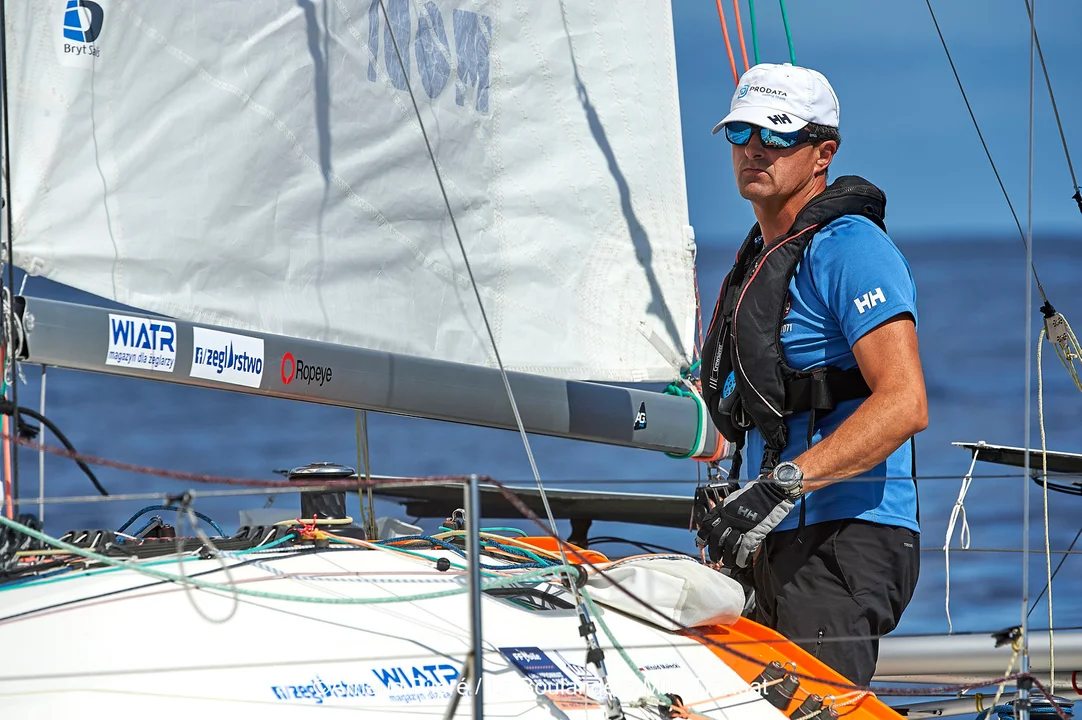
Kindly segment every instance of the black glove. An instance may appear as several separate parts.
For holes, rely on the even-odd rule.
[[[733,568],[746,568],[766,535],[776,527],[794,507],[794,503],[783,490],[771,482],[760,482],[765,478],[760,478],[727,497],[722,505],[716,506],[708,512],[697,533],[696,545],[707,548],[712,562],[721,562],[723,566]]]

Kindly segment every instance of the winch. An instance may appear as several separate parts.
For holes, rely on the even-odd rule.
[[[348,519],[346,507],[346,490],[329,490],[307,491],[301,493],[300,508],[300,518],[304,519],[341,520]],[[310,485],[315,485],[329,481],[356,479],[358,474],[352,467],[330,462],[315,462],[308,465],[296,467],[290,470],[287,477],[290,481]]]

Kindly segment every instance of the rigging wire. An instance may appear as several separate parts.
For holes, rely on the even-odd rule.
[[[926,0],[926,4],[957,84],[977,134],[1018,230],[1021,240],[1027,251],[1027,261],[1032,271],[1039,292],[1043,300],[1047,303],[1048,299],[1036,271],[1025,232],[1008,194],[1000,174],[981,131],[974,112],[970,103],[940,27],[930,0]],[[1029,335],[1027,330],[1026,342],[1028,346]],[[1029,307],[1027,294],[1027,308]]]
[[[370,460],[368,438],[367,411],[357,410],[355,414],[355,429],[357,441],[358,463],[358,468],[363,467],[366,484],[371,482]],[[363,487],[357,488],[362,524],[368,537],[378,537],[378,528],[376,522],[374,502],[371,485],[367,486],[367,493]],[[366,496],[367,498],[367,511],[366,508]]]
[[[1051,586],[1051,581],[1056,576],[1068,557],[1073,554],[1082,554],[1082,552],[1073,550],[1075,546],[1082,537],[1082,526],[1080,528],[1066,551],[1052,551],[1053,554],[1062,554],[1062,556],[1047,585],[1041,591],[1035,599],[1029,609],[1029,615],[1033,612],[1043,595]]]
[[[1070,156],[1066,139],[1052,87],[1048,71],[1033,20],[1033,10],[1028,0],[1024,0],[1032,30],[1033,36],[1052,107],[1067,163],[1072,185],[1075,190],[1073,197],[1078,204],[1080,212],[1082,212],[1082,190],[1077,181]]]
[[[1020,646],[1020,668],[1022,672],[1029,673],[1028,645],[1029,641],[1028,614],[1029,572],[1030,487],[1027,480],[1030,474],[1031,409],[1032,358],[1027,345],[1032,334],[1032,278],[1027,272],[1025,293],[1025,340],[1023,344],[1025,350],[1024,415],[1024,442],[1027,450],[1024,454],[1023,501],[1023,557],[1021,610],[1022,616]],[[1035,30],[1032,11],[1029,16],[1029,43],[1028,124],[1027,151],[1027,213],[1026,242],[1027,263],[1033,268],[1032,220],[1033,215],[1034,83],[1034,38]],[[1019,713],[1019,720],[1029,720],[1028,704],[1029,688],[1019,685],[1019,697],[1024,700]],[[1054,693],[1054,674],[1050,689]]]

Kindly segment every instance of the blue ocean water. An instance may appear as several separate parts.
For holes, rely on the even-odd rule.
[[[895,239],[909,260],[917,282],[921,348],[930,405],[930,426],[917,440],[923,541],[924,551],[919,586],[898,633],[945,633],[943,534],[970,456],[950,442],[984,440],[995,444],[1024,445],[1025,355],[1034,357],[1039,315],[1034,308],[1032,334],[1025,330],[1026,254],[1017,239]],[[83,453],[154,467],[227,476],[277,478],[271,471],[325,459],[357,466],[354,411],[54,368],[47,373],[46,413]],[[517,433],[369,413],[372,471],[387,474],[488,474],[506,483],[532,485],[532,476]],[[532,436],[532,446],[546,486],[691,494],[699,474],[695,462],[671,460],[662,454]],[[951,558],[951,611],[955,631],[990,631],[1020,623],[1023,567],[1021,553],[953,552]],[[1023,492],[1031,493],[1031,548],[1043,551],[1042,508],[1039,488],[1015,470],[980,462],[975,480],[966,501],[973,548],[1021,550]],[[1082,397],[1046,344],[1045,371],[1045,416],[1049,449],[1082,452]],[[1073,239],[1037,238],[1036,263],[1051,301],[1082,328],[1082,305],[1076,292],[1079,252]],[[134,501],[45,506],[45,528],[56,535],[69,528],[116,527],[146,503]],[[1079,558],[1070,556],[1055,581],[1056,626],[1082,626],[1082,575]],[[707,315],[736,246],[700,238],[699,275]],[[1052,494],[1049,515],[1051,549],[1066,549],[1082,525],[1082,498]],[[693,535],[683,530],[596,522],[590,534],[630,537],[694,552]],[[45,463],[47,496],[93,495],[91,484],[71,462],[47,455]],[[181,490],[187,484],[99,467],[97,476],[112,493]],[[201,499],[197,505],[230,532],[238,526],[238,510],[266,506],[267,496]],[[38,278],[29,279],[26,295],[100,304],[97,299]],[[37,494],[38,470],[36,454],[20,454],[23,498]],[[26,366],[19,403],[37,408],[40,391],[40,369]],[[1030,561],[1030,598],[1044,588],[1044,555],[1033,554]],[[378,501],[378,514],[407,518],[395,502]],[[1047,626],[1047,608],[1043,600],[1030,619],[1034,627]],[[1039,447],[1034,365],[1032,444]],[[278,496],[273,506],[298,508],[296,496]],[[600,546],[601,550],[630,553],[628,546]],[[502,523],[530,529],[528,520]],[[438,520],[421,520],[425,529],[434,529]]]

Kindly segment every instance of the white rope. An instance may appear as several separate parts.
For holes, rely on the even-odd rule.
[[[964,505],[964,500],[973,481],[973,471],[978,458],[979,449],[974,449],[973,458],[969,470],[963,478],[958,497],[950,515],[943,548],[944,552],[946,585],[945,596],[945,608],[948,624],[948,634],[953,634],[953,627],[949,609],[950,595],[950,543],[953,536],[958,519],[961,518],[961,529],[959,535],[960,548],[967,551],[970,547],[971,535]]]
[[[16,361],[14,348],[17,347],[21,349],[26,347],[25,333],[21,318],[10,310],[12,301],[10,288],[4,285],[2,305],[0,309],[4,315],[5,336],[8,340],[8,351],[5,355],[5,365],[3,369],[4,380],[11,386],[15,374],[26,385],[26,379]],[[17,345],[11,340],[16,337],[19,339]],[[14,327],[11,325],[14,320]]]
[[[1039,427],[1041,442],[1043,493],[1043,507],[1044,539],[1047,581],[1049,632],[1049,660],[1050,664],[1049,687],[1049,693],[1055,693],[1054,626],[1053,622],[1052,569],[1050,545],[1049,513],[1047,462],[1047,446],[1044,416],[1043,388],[1042,351],[1043,346],[1042,341],[1046,334],[1046,329],[1042,328],[1037,344],[1038,413]]]
[[[1007,679],[1011,674],[1015,663],[1018,657],[1021,647],[1021,636],[1012,642],[1013,653],[1006,670],[1004,674],[1004,679],[998,687],[991,706],[989,709],[986,717],[990,719],[994,711],[994,709],[998,704],[1006,685]]]

